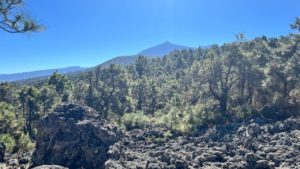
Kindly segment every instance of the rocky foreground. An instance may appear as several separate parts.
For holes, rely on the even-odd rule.
[[[225,169],[268,169],[279,168],[300,169],[300,119],[296,118],[289,118],[289,119],[272,123],[270,121],[259,119],[253,119],[246,122],[227,125],[219,128],[212,128],[205,131],[198,137],[180,137],[172,139],[164,139],[164,132],[160,129],[135,130],[127,133],[125,137],[119,142],[110,147],[110,152],[111,158],[105,164],[106,169],[128,168],[133,169],[137,168],[160,169],[160,168],[177,169],[209,168],[216,169],[220,168]]]
[[[226,169],[273,169],[277,168],[300,169],[300,118],[293,117],[280,121],[274,121],[261,118],[256,118],[248,119],[240,123],[233,123],[219,127],[214,127],[200,131],[198,135],[193,137],[187,136],[169,136],[167,130],[154,126],[143,130],[137,129],[126,132],[122,132],[115,126],[104,120],[100,119],[97,112],[87,107],[74,104],[67,104],[57,108],[55,112],[42,120],[38,129],[37,146],[34,153],[26,153],[20,156],[11,156],[4,159],[5,161],[0,168],[31,168],[38,166],[36,169],[63,169],[65,168],[106,169],[191,169],[195,168]],[[0,158],[1,156],[1,143],[0,145]]]

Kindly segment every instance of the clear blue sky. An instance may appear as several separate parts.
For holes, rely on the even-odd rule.
[[[291,32],[289,25],[294,22],[296,16],[300,16],[300,0],[25,0],[25,7],[35,19],[47,27],[43,33],[22,35],[10,34],[0,31],[0,47],[1,51],[0,60],[0,74],[72,66],[81,66],[86,67],[96,65],[115,56],[135,54],[141,50],[166,41],[170,41],[174,43],[193,47],[197,47],[201,45],[220,44],[234,40],[234,35],[240,32],[244,33],[248,39],[263,35],[271,37],[287,34]]]

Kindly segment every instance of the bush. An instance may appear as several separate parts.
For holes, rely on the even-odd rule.
[[[3,142],[4,143],[6,147],[6,151],[9,153],[13,153],[15,150],[16,142],[14,138],[9,134],[1,134],[0,137],[0,142]]]
[[[182,111],[176,108],[172,108],[168,109],[169,108],[162,110],[156,112],[154,120],[157,125],[168,128],[169,129],[175,134],[185,134],[189,132],[191,128],[190,117],[191,116],[189,112],[185,110]]]
[[[21,137],[17,140],[18,150],[18,151],[27,152],[34,149],[35,145],[30,138],[28,134],[26,134],[26,135],[22,133],[20,136]]]
[[[150,125],[151,121],[151,120],[146,114],[145,116],[142,112],[139,112],[135,113],[128,113],[122,116],[121,121],[121,125],[124,127],[128,130],[136,129],[137,128],[143,128]]]
[[[211,112],[207,109],[205,105],[201,104],[197,104],[197,105],[181,109],[174,107],[168,106],[164,109],[156,112],[154,118],[155,123],[160,126],[165,127],[169,129],[174,133],[172,134],[180,134],[178,135],[187,134],[191,134],[195,133],[201,129],[206,127],[210,125],[224,124],[225,119],[220,112],[214,111],[216,112]]]
[[[234,107],[232,111],[233,111],[236,117],[236,118],[241,119],[243,119],[253,115],[257,115],[258,112],[257,112],[255,108],[250,105],[242,105],[240,106],[236,106],[235,109]]]

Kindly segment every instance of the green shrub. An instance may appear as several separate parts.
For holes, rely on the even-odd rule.
[[[184,134],[188,133],[190,129],[189,117],[190,117],[188,113],[186,111],[182,111],[176,108],[170,108],[170,109],[158,111],[155,113],[154,120],[157,125],[168,128],[168,129],[172,130],[173,133]]]
[[[257,112],[255,108],[249,105],[241,105],[243,106],[238,106],[236,107],[232,110],[235,114],[236,117],[240,119],[242,119],[250,116],[253,115],[257,114]]]
[[[18,150],[23,152],[27,152],[34,149],[35,145],[30,138],[28,134],[26,134],[26,135],[22,133],[20,136],[21,137],[17,140]]]
[[[13,153],[15,150],[16,142],[14,138],[9,134],[1,134],[0,137],[0,142],[3,142],[4,143],[6,147],[6,151],[9,153]]]
[[[156,112],[154,117],[154,121],[157,125],[168,128],[169,129],[174,133],[172,134],[192,134],[196,132],[200,129],[209,125],[222,124],[224,124],[225,119],[220,112],[212,112],[207,109],[205,105],[201,104],[198,104],[194,106],[188,106],[190,107],[180,109],[175,107],[168,106],[164,109]]]
[[[151,120],[146,114],[145,116],[142,112],[138,112],[136,113],[126,113],[126,114],[122,116],[121,121],[121,125],[125,127],[128,131],[129,130],[137,128],[143,128],[150,125],[151,121]]]

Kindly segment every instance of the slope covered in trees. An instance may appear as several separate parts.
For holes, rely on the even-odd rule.
[[[220,46],[216,45],[206,49],[202,48],[176,51],[162,58],[149,59],[140,55],[135,64],[125,68],[117,65],[111,65],[107,67],[98,67],[89,72],[70,77],[55,72],[48,80],[32,82],[26,85],[5,83],[0,83],[0,120],[2,125],[0,132],[0,142],[7,144],[10,152],[25,151],[31,148],[36,136],[36,124],[39,119],[50,112],[58,104],[62,102],[77,102],[86,104],[99,112],[102,118],[108,119],[120,126],[129,129],[146,127],[154,124],[168,128],[172,134],[193,134],[201,128],[214,125],[221,125],[236,121],[240,121],[249,116],[262,116],[267,118],[282,119],[292,116],[299,115],[300,101],[300,47],[299,40],[300,23],[298,18],[293,27],[298,33],[276,38],[261,37],[246,41],[242,35],[238,35],[237,41]]]

